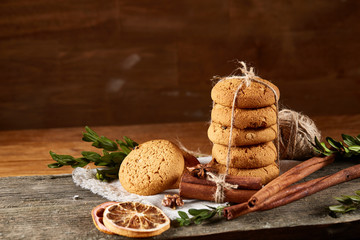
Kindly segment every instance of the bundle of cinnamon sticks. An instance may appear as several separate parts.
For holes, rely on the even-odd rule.
[[[251,212],[267,210],[288,204],[299,199],[310,195],[332,186],[360,177],[360,164],[344,169],[334,174],[322,177],[298,184],[292,185],[307,176],[334,161],[334,156],[332,155],[322,158],[318,157],[314,157],[299,164],[272,181],[256,193],[246,202],[228,207],[224,208],[224,216],[229,220]]]
[[[262,186],[262,182],[261,178],[255,177],[243,177],[227,175],[225,178],[226,183],[238,186],[235,188],[224,188],[224,202],[228,202],[241,203],[248,201]],[[204,179],[198,178],[194,176],[189,173],[185,173],[182,177],[179,188],[181,197],[191,199],[197,199],[209,201],[215,201],[215,194],[217,187],[215,182]]]

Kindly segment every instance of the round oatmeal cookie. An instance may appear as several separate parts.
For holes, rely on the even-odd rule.
[[[121,184],[128,192],[143,195],[153,195],[170,188],[181,176],[184,170],[184,158],[181,150],[176,145],[169,141],[165,140],[152,140],[139,145],[127,155],[122,163],[119,172],[119,179]]]
[[[238,93],[237,98],[235,103],[235,107],[240,108],[258,108],[262,107],[269,106],[275,103],[275,98],[274,94],[272,90],[266,86],[260,83],[252,81],[249,87],[243,86]],[[234,78],[226,78],[221,80],[212,88],[211,95],[212,100],[216,103],[218,103],[224,106],[231,107],[233,102],[234,94],[242,80],[241,78]],[[280,94],[279,90],[275,85],[268,81],[257,77],[256,79],[261,81],[269,85],[276,91],[278,98],[280,98]]]
[[[233,128],[232,137],[232,146],[243,146],[254,145],[267,142],[272,141],[276,138],[277,134],[277,128],[276,124],[266,128],[244,129]],[[220,124],[212,122],[208,129],[208,137],[210,141],[216,144],[228,145],[230,133],[230,127],[224,126]]]
[[[234,126],[239,129],[250,128],[262,128],[270,126],[276,124],[276,108],[275,104],[270,106],[261,108],[252,109],[236,108],[234,110]],[[211,120],[222,125],[227,126],[231,126],[232,108],[228,107],[218,104],[214,104],[211,114]]]
[[[273,142],[267,142],[262,144],[243,147],[231,147],[231,155],[229,165],[230,167],[239,168],[259,168],[267,166],[275,162],[277,158],[277,151],[275,146]],[[212,150],[212,156],[219,164],[226,165],[228,150],[228,146],[218,144],[214,144]]]
[[[228,174],[230,175],[248,177],[261,177],[262,181],[262,184],[266,184],[273,180],[274,179],[279,176],[279,169],[276,163],[273,163],[269,165],[264,167],[258,168],[249,169],[235,168],[231,168],[230,166]],[[226,173],[226,166],[221,164],[220,164],[213,159],[210,163],[209,163],[212,168],[216,169],[219,173],[224,174]]]

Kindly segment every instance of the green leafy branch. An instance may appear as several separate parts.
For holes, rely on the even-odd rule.
[[[334,140],[334,139],[330,137],[326,137],[326,140],[331,147],[329,149],[324,142],[320,142],[315,136],[315,143],[312,143],[315,151],[323,155],[328,156],[334,154],[344,158],[359,157],[360,157],[360,135],[354,137],[349,135],[343,134],[342,133],[343,142]]]
[[[341,213],[341,214],[350,212],[360,208],[360,190],[356,191],[355,192],[356,195],[344,195],[340,197],[336,197],[335,199],[340,203],[342,204],[338,205],[329,206],[329,210],[331,211],[330,215],[334,217],[337,217],[336,213]]]
[[[188,212],[192,217],[189,217],[189,216],[186,212],[182,211],[178,211],[178,215],[181,217],[176,219],[179,222],[180,226],[187,226],[193,223],[198,224],[200,224],[206,220],[208,220],[212,218],[217,215],[221,217],[223,213],[223,209],[227,206],[221,206],[214,208],[215,207],[206,206],[210,208],[211,209],[189,209]]]
[[[83,167],[92,162],[97,166],[107,167],[103,169],[96,169],[97,171],[96,178],[100,180],[106,181],[118,178],[118,172],[121,164],[124,158],[139,144],[124,135],[123,140],[117,140],[113,141],[103,136],[99,136],[97,133],[86,126],[85,128],[86,132],[82,134],[83,136],[82,140],[88,142],[93,142],[92,146],[103,150],[103,156],[96,152],[86,151],[81,152],[82,157],[76,158],[69,155],[60,155],[50,151],[50,155],[56,162],[48,165],[49,168],[59,168],[68,165],[74,168],[79,167]]]

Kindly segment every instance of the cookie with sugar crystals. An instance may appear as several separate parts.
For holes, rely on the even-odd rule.
[[[257,108],[269,106],[275,103],[275,96],[272,90],[266,86],[260,83],[252,81],[250,86],[246,87],[244,84],[238,93],[235,103],[235,107],[240,108]],[[216,103],[218,103],[224,106],[231,107],[233,102],[234,95],[238,87],[243,80],[240,78],[233,77],[231,78],[226,78],[222,79],[212,88],[211,95],[212,100]],[[256,79],[263,82],[267,84],[273,88],[277,94],[278,98],[280,98],[280,94],[279,90],[275,85],[268,81],[260,78],[256,76]]]
[[[173,186],[181,176],[184,170],[184,158],[181,150],[176,145],[169,141],[165,140],[152,140],[139,145],[126,156],[119,169],[119,179],[121,184],[128,192],[143,195],[153,195],[161,192]]]
[[[258,168],[249,169],[235,168],[229,167],[228,175],[229,174],[230,175],[248,177],[260,177],[262,180],[262,184],[266,184],[273,180],[274,179],[279,176],[280,171],[276,163],[273,163],[269,165],[264,167]],[[213,159],[209,164],[212,168],[216,169],[220,174],[225,174],[226,172],[226,166],[221,164],[220,164]]]
[[[270,126],[276,124],[277,114],[275,105],[270,106],[261,108],[251,109],[246,109],[234,108],[234,127],[242,129],[247,128],[262,128]],[[232,107],[228,107],[218,104],[214,104],[211,114],[211,120],[224,126],[231,126],[232,111]]]
[[[272,141],[277,138],[277,125],[275,124],[266,128],[243,129],[233,128],[232,137],[232,146],[245,146],[258,144],[267,142]],[[226,126],[216,123],[212,122],[208,129],[208,137],[211,142],[218,144],[224,145],[228,145],[230,134],[230,127]]]
[[[275,162],[277,158],[277,151],[275,146],[273,142],[267,142],[262,144],[243,147],[232,147],[230,156],[229,167],[238,168],[258,168],[267,166]],[[219,164],[226,165],[227,160],[228,148],[227,146],[218,144],[214,144],[212,150],[212,156]]]

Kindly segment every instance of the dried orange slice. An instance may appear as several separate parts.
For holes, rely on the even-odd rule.
[[[109,234],[114,234],[114,233],[107,229],[103,223],[103,214],[105,210],[105,208],[109,206],[118,203],[116,202],[105,202],[95,207],[91,212],[92,217],[94,224],[99,231]]]
[[[108,206],[105,210],[103,220],[104,224],[108,230],[117,234],[129,237],[149,237],[158,235],[170,228],[170,219],[157,207],[136,202],[123,202]]]

